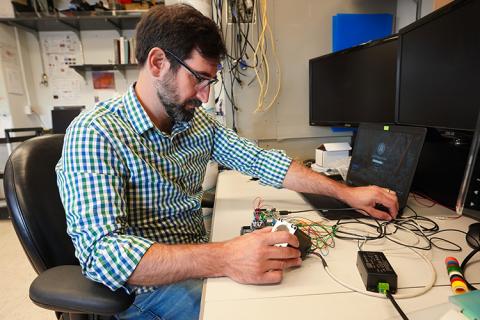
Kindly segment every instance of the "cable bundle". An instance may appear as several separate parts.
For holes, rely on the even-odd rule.
[[[235,113],[238,109],[234,93],[235,83],[243,87],[246,82],[248,87],[257,80],[259,87],[259,93],[255,112],[263,112],[269,110],[273,105],[279,94],[281,86],[281,72],[272,31],[268,22],[267,9],[267,0],[228,0],[224,8],[224,0],[214,0],[214,19],[221,28],[223,38],[227,45],[228,53],[225,62],[225,67],[221,68],[222,87],[232,107],[233,130],[236,130]],[[275,68],[277,80],[274,96],[267,102],[267,98],[271,87],[272,72],[268,58],[267,50],[270,50],[275,62]],[[247,73],[249,69],[253,69],[255,76],[245,82],[244,78],[249,77]],[[223,21],[223,13],[228,11],[231,15],[231,21]],[[230,85],[227,90],[225,82],[225,77],[229,77]],[[256,23],[256,30],[252,27]]]
[[[257,107],[254,112],[263,112],[269,110],[278,97],[281,86],[281,71],[272,32],[267,17],[267,0],[257,0],[260,1],[259,11],[261,18],[262,29],[258,39],[257,45],[254,52],[254,62],[255,66],[254,69],[257,81],[258,81],[260,89],[259,95],[257,101]],[[271,46],[273,56],[275,60],[277,72],[277,88],[274,96],[269,103],[266,103],[266,99],[270,84],[270,70],[266,49],[267,37]],[[261,60],[263,63],[259,65],[258,56],[261,56]]]
[[[335,234],[336,230],[335,228],[319,222],[310,220],[305,218],[288,218],[287,221],[295,225],[311,238],[313,250],[319,250],[322,254],[327,255],[329,248],[335,248]]]

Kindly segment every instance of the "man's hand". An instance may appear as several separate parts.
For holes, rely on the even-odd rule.
[[[234,281],[245,284],[258,284],[279,283],[283,277],[283,270],[295,266],[300,266],[302,262],[298,248],[298,239],[293,235],[285,231],[271,232],[271,228],[264,228],[233,239],[224,243],[226,255],[226,264],[224,273]],[[278,247],[273,245],[280,243],[288,243],[291,247]]]
[[[376,186],[368,186],[364,187],[356,187],[345,189],[345,197],[343,200],[353,207],[362,210],[361,213],[380,219],[387,220],[393,220],[397,215],[399,210],[397,197],[394,191],[384,188]],[[380,204],[389,209],[389,213],[379,210],[375,208],[376,204]]]

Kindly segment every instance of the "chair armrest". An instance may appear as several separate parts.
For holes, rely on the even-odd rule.
[[[106,315],[113,315],[121,312],[129,307],[134,302],[134,295],[129,295],[122,288],[116,291],[112,291],[107,287],[99,283],[89,280],[82,274],[80,266],[70,265],[64,265],[49,269],[40,274],[31,284],[29,294],[32,301],[39,306],[43,308],[61,312]]]

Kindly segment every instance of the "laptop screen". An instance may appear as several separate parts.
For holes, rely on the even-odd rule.
[[[406,205],[410,188],[424,141],[426,132],[425,128],[416,127],[398,126],[375,124],[361,124],[357,133],[351,161],[347,177],[347,184],[354,186],[376,185],[394,190],[397,195],[400,209],[403,209]]]

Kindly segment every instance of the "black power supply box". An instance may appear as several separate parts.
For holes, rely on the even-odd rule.
[[[357,267],[367,290],[370,291],[380,293],[386,289],[392,294],[397,291],[397,275],[385,256],[382,252],[366,251],[358,251],[357,262]],[[388,284],[388,288],[384,288],[386,283]]]

